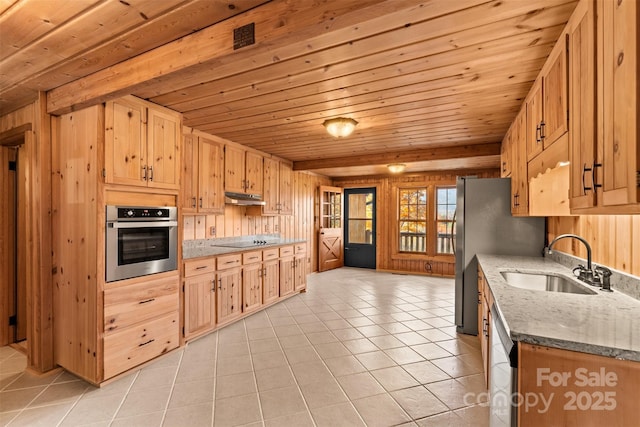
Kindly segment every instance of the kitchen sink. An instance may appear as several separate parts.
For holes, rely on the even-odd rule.
[[[506,272],[501,272],[503,277],[509,285],[514,287],[531,290],[555,292],[594,295],[596,292],[584,286],[564,277],[555,275],[536,273]]]

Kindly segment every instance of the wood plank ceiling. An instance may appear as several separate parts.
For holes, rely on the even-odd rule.
[[[384,174],[388,163],[404,162],[410,171],[499,167],[499,144],[576,4],[574,0],[171,0],[74,0],[63,3],[51,0],[0,0],[0,115],[30,102],[38,91],[48,91],[48,110],[56,115],[130,93],[184,113],[184,124],[292,161],[296,170],[313,170],[329,176]],[[325,119],[340,116],[353,118],[359,122],[353,136],[334,140],[321,125]],[[234,50],[233,29],[255,23],[255,44]]]

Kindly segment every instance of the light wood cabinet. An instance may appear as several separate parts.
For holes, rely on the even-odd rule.
[[[294,291],[294,258],[291,256],[287,256],[280,259],[280,297],[292,294]]]
[[[184,338],[189,339],[214,329],[216,325],[216,287],[215,258],[208,258],[203,260],[185,261],[184,298]]]
[[[103,381],[177,347],[179,343],[179,322],[178,291],[179,275],[175,272],[162,274],[116,282],[105,289],[104,296],[104,364]]]
[[[225,324],[237,319],[242,315],[242,279],[241,254],[230,254],[232,255],[219,256],[217,259],[217,321],[219,325]]]
[[[180,114],[170,110],[133,97],[129,96],[117,100],[108,102],[105,109],[105,183],[148,187],[162,189],[178,190],[180,186],[180,166],[181,120]]]
[[[292,168],[290,164],[286,162],[271,158],[264,158],[264,200],[266,203],[263,209],[263,214],[268,215],[275,215],[279,214],[286,215],[290,215],[293,213],[292,202]]]
[[[279,254],[279,248],[263,249],[263,303],[268,304],[272,302],[277,301],[280,295],[279,290],[280,277]]]
[[[593,186],[597,192],[597,204],[607,209],[602,213],[618,213],[617,207],[633,204],[634,212],[640,211],[638,204],[640,200],[640,138],[638,134],[640,83],[638,79],[639,70],[638,65],[640,6],[637,1],[629,0],[618,1],[597,1],[597,34],[598,56],[597,83],[598,127],[598,163],[593,168]]]
[[[224,214],[224,198],[223,177],[224,157],[223,146],[217,142],[202,136],[198,136],[194,134],[184,134],[183,141],[182,194],[182,201],[183,213],[193,213]]]
[[[618,426],[637,425],[637,390],[640,383],[640,363],[626,360],[523,343],[518,343],[518,395],[542,397],[536,404],[518,405],[518,425],[523,426],[564,425],[587,426]]]
[[[242,284],[242,297],[243,305],[242,309],[243,313],[250,313],[260,308],[262,304],[263,286],[263,278],[264,274],[262,262],[262,251],[247,252],[242,254],[243,261]]]
[[[503,178],[510,177],[512,173],[512,167],[513,145],[510,137],[509,139],[506,136],[501,145],[501,177]]]
[[[525,128],[526,122],[526,103],[516,117],[501,144],[506,145],[511,149],[511,211],[513,216],[526,216],[528,213],[528,182],[526,146],[526,132]]]
[[[568,94],[566,34],[563,31],[544,65],[540,75],[534,84],[525,101],[527,114],[526,125],[526,136],[527,154],[526,161],[529,161],[546,149],[568,131]]]
[[[485,385],[488,386],[489,382],[490,359],[489,355],[489,351],[491,343],[490,329],[491,323],[491,308],[492,300],[489,288],[486,282],[484,274],[480,266],[478,266],[478,335],[480,343],[483,363],[485,381]]]
[[[257,153],[245,150],[238,146],[232,145],[226,145],[224,149],[224,166],[225,170],[224,181],[224,187],[225,191],[230,192],[263,195],[263,157]]]
[[[306,280],[308,269],[306,243],[299,243],[294,246],[294,282],[293,287],[296,292],[300,291],[306,288]]]

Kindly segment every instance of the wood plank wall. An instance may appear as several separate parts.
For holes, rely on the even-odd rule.
[[[46,96],[41,92],[33,103],[0,117],[0,135],[9,134],[14,130],[30,125],[24,133],[24,152],[24,173],[19,179],[24,179],[24,194],[19,195],[19,202],[24,208],[24,236],[19,243],[25,250],[25,265],[27,265],[24,280],[26,284],[27,294],[27,352],[29,368],[35,371],[43,372],[54,368],[53,351],[53,328],[51,272],[51,199],[50,195],[51,181],[51,129],[49,116],[46,112]],[[0,286],[9,286],[4,268],[0,274]]]
[[[570,217],[551,217],[547,218],[549,242],[559,234],[570,233],[576,234],[584,238],[589,242],[592,249],[592,261],[636,276],[640,276],[640,215],[585,215]],[[581,258],[586,259],[586,250],[583,244],[574,239],[563,239],[553,246],[558,250]]]
[[[260,216],[255,214],[252,207],[225,206],[225,215],[185,215],[183,221],[183,239],[188,240],[221,237],[237,237],[257,234],[280,233],[282,237],[287,238],[306,239],[308,246],[309,272],[318,271],[317,255],[319,224],[318,220],[319,210],[317,192],[320,185],[332,185],[331,179],[320,175],[304,172],[294,172],[292,176],[293,198],[293,215],[285,216]],[[211,233],[213,227],[216,233]]]
[[[394,260],[392,256],[394,241],[392,224],[396,219],[396,207],[393,202],[394,198],[393,192],[398,184],[423,185],[455,185],[456,175],[472,175],[484,178],[499,177],[499,170],[490,170],[439,172],[428,172],[416,174],[405,174],[394,176],[351,178],[334,179],[334,185],[345,188],[372,187],[377,187],[377,204],[376,208],[377,222],[377,269],[381,270],[424,274],[451,277],[455,276],[455,260],[453,256],[441,256],[431,257],[423,255],[403,256]]]

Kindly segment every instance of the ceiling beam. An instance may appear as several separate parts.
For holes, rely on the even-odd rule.
[[[500,154],[500,142],[483,144],[433,148],[427,149],[387,153],[371,154],[363,156],[359,156],[319,159],[315,160],[295,161],[293,164],[293,170],[311,170],[325,168],[336,168],[396,163],[405,163],[434,160],[494,156]]]

